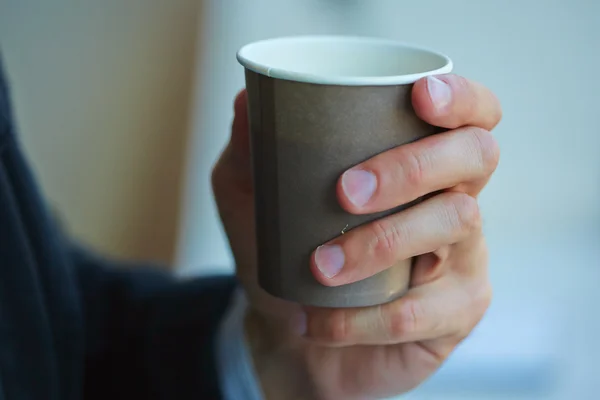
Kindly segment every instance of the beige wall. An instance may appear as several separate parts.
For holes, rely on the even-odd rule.
[[[200,0],[106,0],[89,2],[26,0],[0,0],[0,46],[12,86],[15,109],[23,143],[47,196],[73,235],[105,252],[128,258],[146,258],[167,262],[172,260],[175,244],[182,179],[184,151],[187,137]]]

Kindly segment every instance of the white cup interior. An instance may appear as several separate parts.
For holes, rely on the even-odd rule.
[[[243,47],[237,54],[238,61],[246,68],[269,77],[319,84],[358,85],[381,85],[408,84],[428,75],[447,73],[452,70],[452,62],[446,55],[423,48],[384,39],[328,36],[309,36],[271,39],[252,43]]]

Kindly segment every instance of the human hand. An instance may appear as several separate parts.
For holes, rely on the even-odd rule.
[[[326,286],[336,286],[367,278],[399,260],[414,257],[410,291],[398,300],[379,306],[348,309],[305,308],[270,296],[259,288],[256,279],[256,249],[254,239],[254,212],[245,91],[236,98],[232,138],[213,171],[213,186],[220,212],[236,261],[238,274],[253,307],[247,321],[247,331],[257,372],[267,399],[294,398],[323,399],[358,399],[387,397],[409,391],[429,377],[479,322],[492,298],[487,269],[487,250],[481,227],[477,198],[497,166],[499,155],[498,147],[490,132],[501,119],[501,108],[495,96],[482,86],[454,74],[419,80],[413,87],[412,102],[417,115],[426,122],[451,130],[385,152],[349,170],[340,177],[337,187],[338,201],[347,212],[359,214],[387,210],[431,193],[439,193],[401,212],[352,230],[315,250],[310,266],[316,279]]]

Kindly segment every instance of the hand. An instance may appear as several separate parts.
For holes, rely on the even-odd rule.
[[[487,250],[482,230],[477,198],[497,166],[499,155],[498,147],[490,132],[501,119],[501,109],[496,97],[482,86],[454,74],[419,80],[412,90],[412,102],[418,116],[426,122],[451,130],[385,152],[349,170],[340,177],[337,188],[339,203],[350,213],[369,213],[390,209],[430,193],[438,193],[415,206],[396,214],[355,229],[321,247],[313,255],[310,267],[318,281],[327,286],[346,284],[372,276],[398,260],[415,257],[410,290],[403,298],[380,306],[349,309],[306,308],[271,297],[259,288],[256,281],[253,200],[245,91],[236,98],[232,138],[213,171],[213,186],[222,219],[236,260],[238,276],[245,287],[252,305],[246,324],[256,369],[267,399],[295,398],[318,399],[358,399],[387,397],[409,391],[429,377],[480,321],[491,300],[491,290],[487,268]]]

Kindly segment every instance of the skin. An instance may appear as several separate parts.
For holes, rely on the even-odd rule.
[[[438,194],[404,211],[350,231],[315,250],[309,268],[322,285],[336,286],[367,278],[400,260],[414,257],[410,291],[402,298],[380,306],[350,309],[305,308],[270,296],[258,287],[256,279],[253,197],[245,90],[236,97],[231,139],[213,171],[212,182],[220,213],[236,260],[238,277],[244,286],[251,304],[246,320],[246,332],[258,376],[267,399],[366,399],[387,397],[407,392],[417,386],[436,371],[453,350],[479,323],[490,303],[492,291],[488,275],[488,256],[477,199],[496,168],[499,158],[499,147],[490,132],[501,120],[501,109],[497,98],[481,84],[450,74],[419,80],[412,90],[412,101],[416,114],[427,123],[449,129],[443,133],[385,152],[350,169],[372,178],[369,183],[352,181],[352,173],[345,172],[338,181],[337,196],[340,204],[347,212],[358,214],[386,210],[433,192]],[[333,260],[331,254],[344,260],[342,270],[326,268],[326,262]],[[374,189],[371,196],[365,195],[366,186]]]

